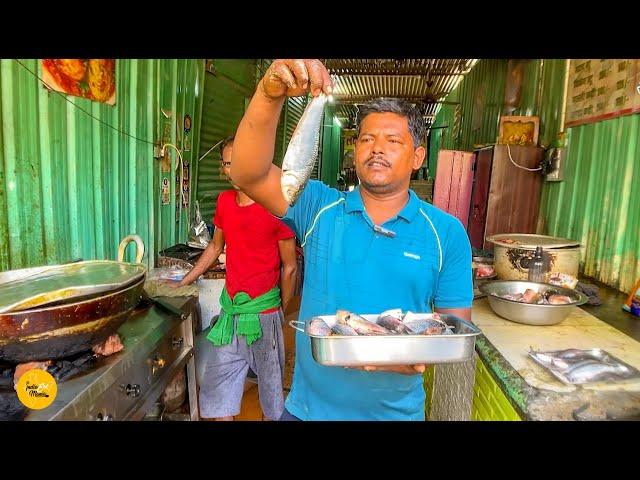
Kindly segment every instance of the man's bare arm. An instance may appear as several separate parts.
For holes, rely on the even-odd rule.
[[[280,281],[282,308],[284,313],[294,293],[297,268],[296,243],[294,237],[289,239],[279,241],[279,249],[282,266],[282,273]]]
[[[186,276],[181,280],[177,286],[185,286],[190,284],[194,281],[201,275],[206,272],[217,259],[224,249],[224,235],[222,229],[218,228],[215,228],[213,238],[204,251],[194,266]]]

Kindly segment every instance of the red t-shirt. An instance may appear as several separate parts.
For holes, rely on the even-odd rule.
[[[236,190],[226,190],[219,195],[214,220],[215,227],[223,230],[226,247],[226,289],[231,298],[241,291],[254,298],[267,292],[279,283],[281,262],[278,241],[295,237],[293,231],[258,203],[240,207],[236,202],[237,194]],[[268,309],[261,313],[270,313],[278,309]]]

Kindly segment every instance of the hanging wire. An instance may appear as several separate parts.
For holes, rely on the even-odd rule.
[[[534,172],[542,170],[542,166],[534,169],[525,167],[518,164],[514,161],[511,155],[509,144],[505,144],[507,145],[508,155],[510,160],[513,164],[514,165],[519,168],[527,171]]]
[[[55,90],[34,72],[19,60],[17,59],[13,59],[32,75],[45,85],[49,90],[62,97],[66,101],[93,119],[106,126],[122,134],[134,139],[151,145],[155,145],[155,143],[135,136],[130,134],[115,127],[109,124],[94,116],[89,112],[73,102],[65,95]]]
[[[204,158],[213,150],[224,141],[224,138],[212,146],[209,150],[198,159],[198,163],[199,162]]]

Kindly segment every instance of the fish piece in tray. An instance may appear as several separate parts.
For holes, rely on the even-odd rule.
[[[415,318],[405,322],[408,327],[416,334],[425,335],[433,335],[452,334],[452,328],[445,322],[441,318],[437,313],[434,313],[431,319],[423,319]]]
[[[356,331],[360,335],[387,335],[391,334],[391,331],[375,323],[371,322],[356,314],[345,310],[339,310],[336,314],[337,323],[348,325]]]
[[[337,323],[332,327],[331,331],[332,329],[333,334],[345,336],[355,336],[359,335],[358,332],[348,325],[346,324]]]
[[[378,324],[396,334],[414,334],[414,332],[402,321],[403,317],[401,309],[395,309],[386,311],[380,314],[377,321]]]
[[[588,383],[627,380],[631,379],[640,380],[640,372],[634,368],[617,359],[601,349],[565,349],[567,350],[540,352],[531,350],[529,355],[536,361],[565,383],[574,384],[584,384]]]
[[[320,318],[313,318],[310,322],[308,328],[308,332],[310,335],[323,336],[328,336],[332,334],[331,328],[327,325],[325,321]]]

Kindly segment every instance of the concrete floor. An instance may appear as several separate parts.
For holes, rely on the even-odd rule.
[[[628,293],[626,294],[605,285],[592,278],[585,277],[580,279],[582,282],[594,284],[600,288],[599,295],[603,302],[600,306],[583,305],[581,308],[639,342],[640,340],[640,317],[637,317],[623,310],[622,306],[628,297]]]

